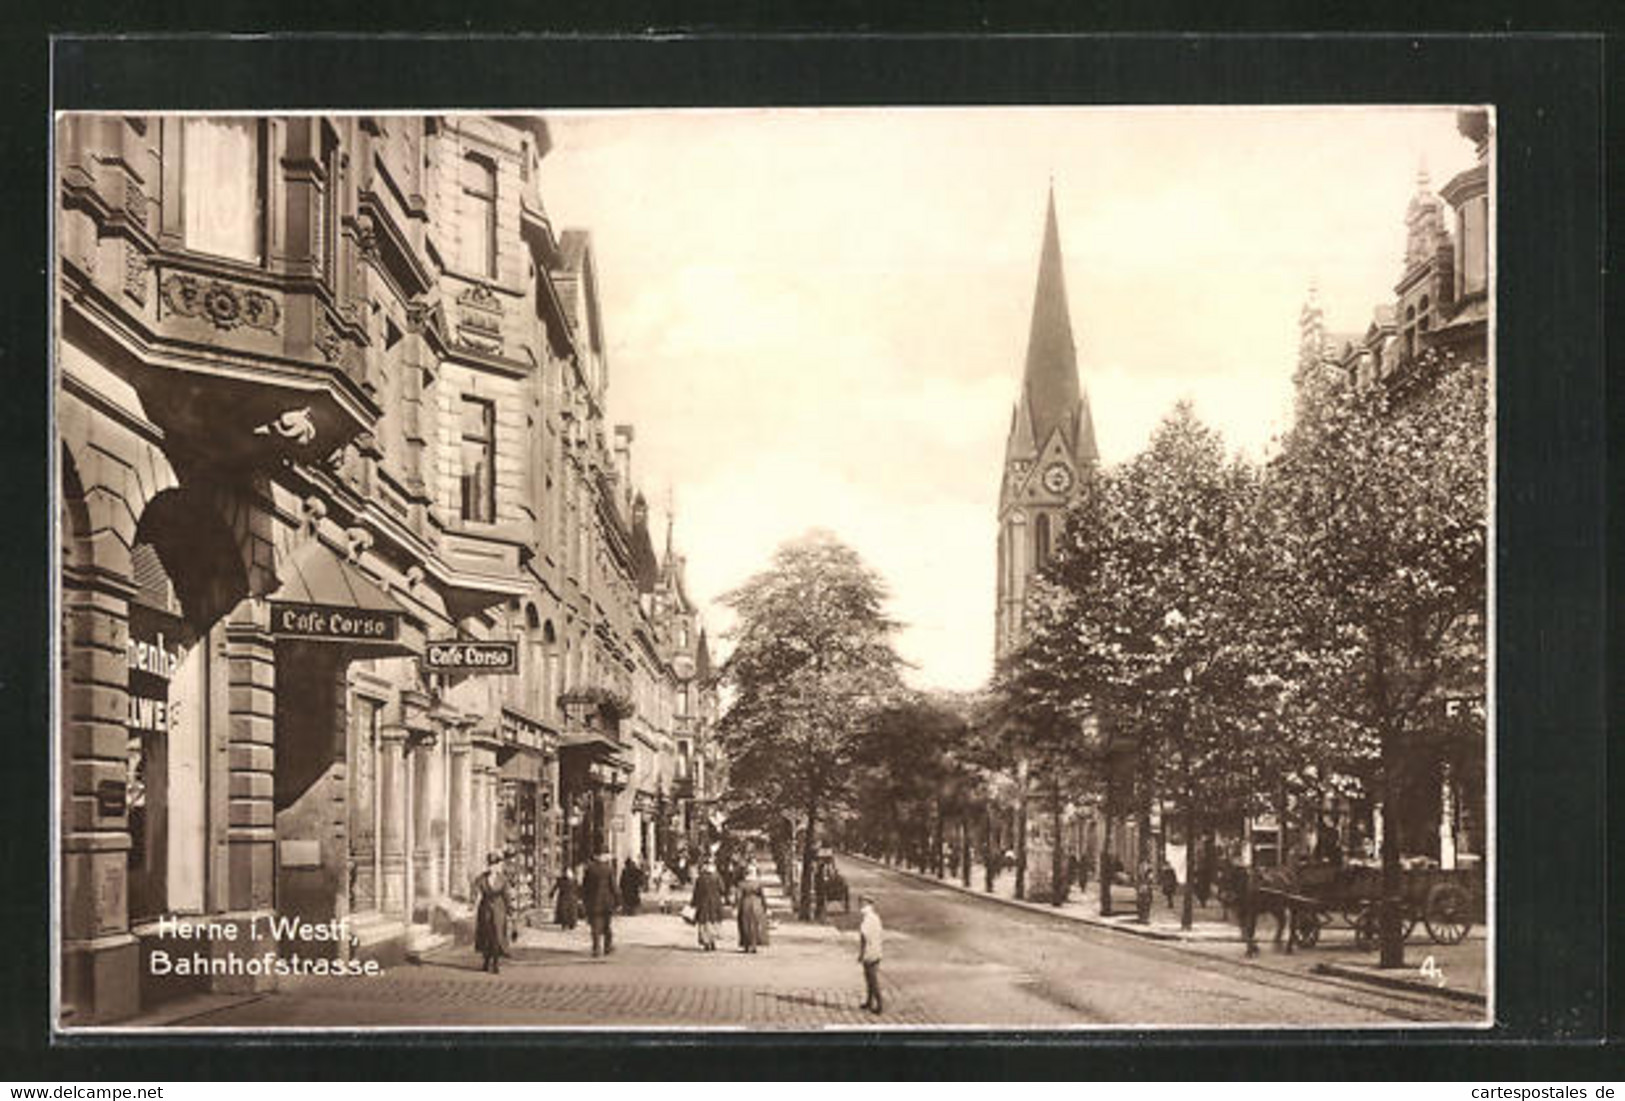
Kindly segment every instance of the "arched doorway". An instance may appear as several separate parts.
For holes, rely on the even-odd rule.
[[[224,618],[248,592],[247,574],[233,535],[201,491],[175,487],[156,494],[141,514],[130,556],[134,592],[128,604],[127,673],[127,809],[131,844],[127,866],[130,922],[137,928],[166,914],[200,914],[211,909],[208,825],[211,790],[222,778],[211,777],[210,702],[213,686],[224,681],[226,671],[212,658]]]

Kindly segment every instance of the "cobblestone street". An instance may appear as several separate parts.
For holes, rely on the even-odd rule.
[[[485,974],[469,948],[449,945],[371,979],[309,979],[286,983],[275,993],[229,1003],[202,1004],[170,1015],[163,1023],[186,1028],[439,1027],[849,1029],[908,1026],[1105,1027],[1130,1025],[1471,1023],[1479,1011],[1443,1000],[1262,968],[1173,945],[1147,942],[982,900],[852,862],[844,868],[855,887],[877,893],[888,923],[884,1015],[876,1018],[861,1009],[863,990],[856,955],[855,914],[833,913],[828,925],[780,924],[761,953],[748,956],[734,949],[731,922],[717,953],[703,953],[694,942],[693,929],[674,914],[648,913],[616,920],[616,952],[602,959],[590,958],[586,930],[526,929],[500,975]]]

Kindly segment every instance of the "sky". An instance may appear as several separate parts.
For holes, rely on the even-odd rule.
[[[776,546],[816,526],[831,530],[885,578],[910,681],[920,688],[976,689],[992,671],[997,496],[1010,417],[1022,374],[1048,187],[1053,183],[1079,369],[1106,464],[1133,456],[1174,403],[1184,397],[1236,449],[1259,457],[1287,422],[1300,307],[1315,284],[1330,330],[1362,330],[1398,280],[1405,241],[1404,214],[1425,167],[1435,189],[1475,160],[1450,108],[1242,109],[888,109],[564,112],[548,115],[555,145],[542,166],[543,201],[555,227],[591,231],[609,362],[609,417],[637,425],[632,474],[648,496],[659,533],[669,500],[689,585],[713,636],[725,635],[731,616],[715,599],[766,567]]]

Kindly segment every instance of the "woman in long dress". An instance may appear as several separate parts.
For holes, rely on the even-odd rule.
[[[578,886],[570,869],[563,868],[556,880],[551,893],[555,903],[554,919],[556,924],[567,930],[572,930],[576,927],[580,903]]]
[[[503,854],[496,852],[488,854],[486,870],[477,877],[474,886],[477,903],[475,929],[475,948],[483,957],[482,970],[495,974],[499,972],[499,959],[506,954],[509,931],[508,917],[511,901],[508,878],[503,869]]]
[[[714,864],[707,860],[696,877],[691,903],[694,908],[698,942],[703,951],[715,951],[720,925],[723,918],[722,885]]]
[[[755,953],[758,947],[767,943],[767,915],[764,891],[760,877],[753,864],[740,884],[738,891],[737,918],[740,949],[748,953]]]

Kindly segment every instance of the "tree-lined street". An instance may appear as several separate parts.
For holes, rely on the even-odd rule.
[[[372,980],[305,980],[275,993],[215,1008],[198,1003],[168,1023],[189,1028],[364,1026],[569,1026],[839,1028],[985,1024],[999,1026],[1136,1026],[1160,1020],[1192,1025],[1393,1025],[1396,1021],[1471,1022],[1477,1010],[1441,999],[1266,968],[1184,947],[1150,942],[982,900],[859,861],[843,860],[840,867],[856,890],[875,894],[887,915],[888,935],[884,977],[889,1009],[878,1019],[860,1011],[863,985],[854,957],[856,915],[832,914],[827,925],[786,923],[775,929],[773,945],[754,957],[727,951],[701,957],[688,926],[676,915],[647,914],[621,921],[617,953],[600,960],[585,959],[580,939],[551,930],[529,930],[500,977],[485,976],[467,949],[443,949],[417,965],[403,964]]]

